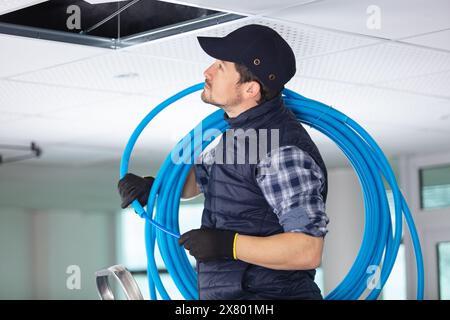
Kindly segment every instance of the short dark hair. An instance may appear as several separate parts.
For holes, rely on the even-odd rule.
[[[236,69],[240,76],[240,78],[237,84],[246,83],[246,82],[255,81],[259,83],[261,90],[260,89],[261,96],[257,103],[260,104],[266,101],[270,100],[276,96],[281,92],[279,91],[275,91],[269,88],[262,83],[260,79],[249,70],[245,65],[237,63],[234,63]]]

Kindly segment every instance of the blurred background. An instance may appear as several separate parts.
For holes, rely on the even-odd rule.
[[[185,88],[204,81],[203,71],[214,61],[198,46],[197,36],[223,36],[244,25],[254,23],[270,26],[279,32],[294,49],[297,60],[297,74],[285,87],[332,106],[355,120],[373,136],[388,157],[416,223],[423,249],[425,272],[425,298],[450,300],[450,0],[398,0],[393,1],[339,0],[268,0],[247,2],[231,0],[139,1],[2,0],[0,7],[0,299],[99,299],[95,283],[95,271],[120,263],[130,269],[147,299],[144,223],[132,210],[121,210],[119,196],[116,189],[123,150],[135,127],[156,105]],[[330,221],[322,266],[318,270],[316,280],[325,295],[339,284],[352,266],[360,246],[365,222],[363,196],[357,175],[339,148],[325,136],[305,125],[319,148],[329,172],[329,191],[327,210]],[[163,160],[182,136],[217,108],[201,102],[199,91],[162,111],[142,134],[132,154],[129,171],[141,175],[156,175]],[[408,230],[404,234],[395,267],[379,299],[415,299],[416,268]],[[204,198],[181,202],[180,221],[182,232],[199,226]],[[172,282],[162,261],[158,259],[161,275],[173,300],[183,298]],[[386,192],[392,208],[392,193],[386,185]]]

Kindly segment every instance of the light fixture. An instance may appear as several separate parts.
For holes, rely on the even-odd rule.
[[[115,75],[114,78],[124,79],[127,78],[135,78],[139,76],[139,74],[134,72],[127,72],[129,73],[124,73]]]

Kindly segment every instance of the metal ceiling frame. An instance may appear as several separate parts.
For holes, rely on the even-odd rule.
[[[221,12],[205,17],[198,18],[186,21],[133,35],[117,39],[115,38],[107,38],[83,34],[59,31],[45,29],[0,22],[0,34],[4,34],[55,41],[113,49],[118,49],[174,35],[200,29],[215,25],[247,17],[246,16]]]

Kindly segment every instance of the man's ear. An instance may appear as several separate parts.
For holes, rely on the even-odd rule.
[[[247,87],[247,88],[246,92],[252,97],[256,97],[261,90],[259,83],[255,81],[251,81]]]

